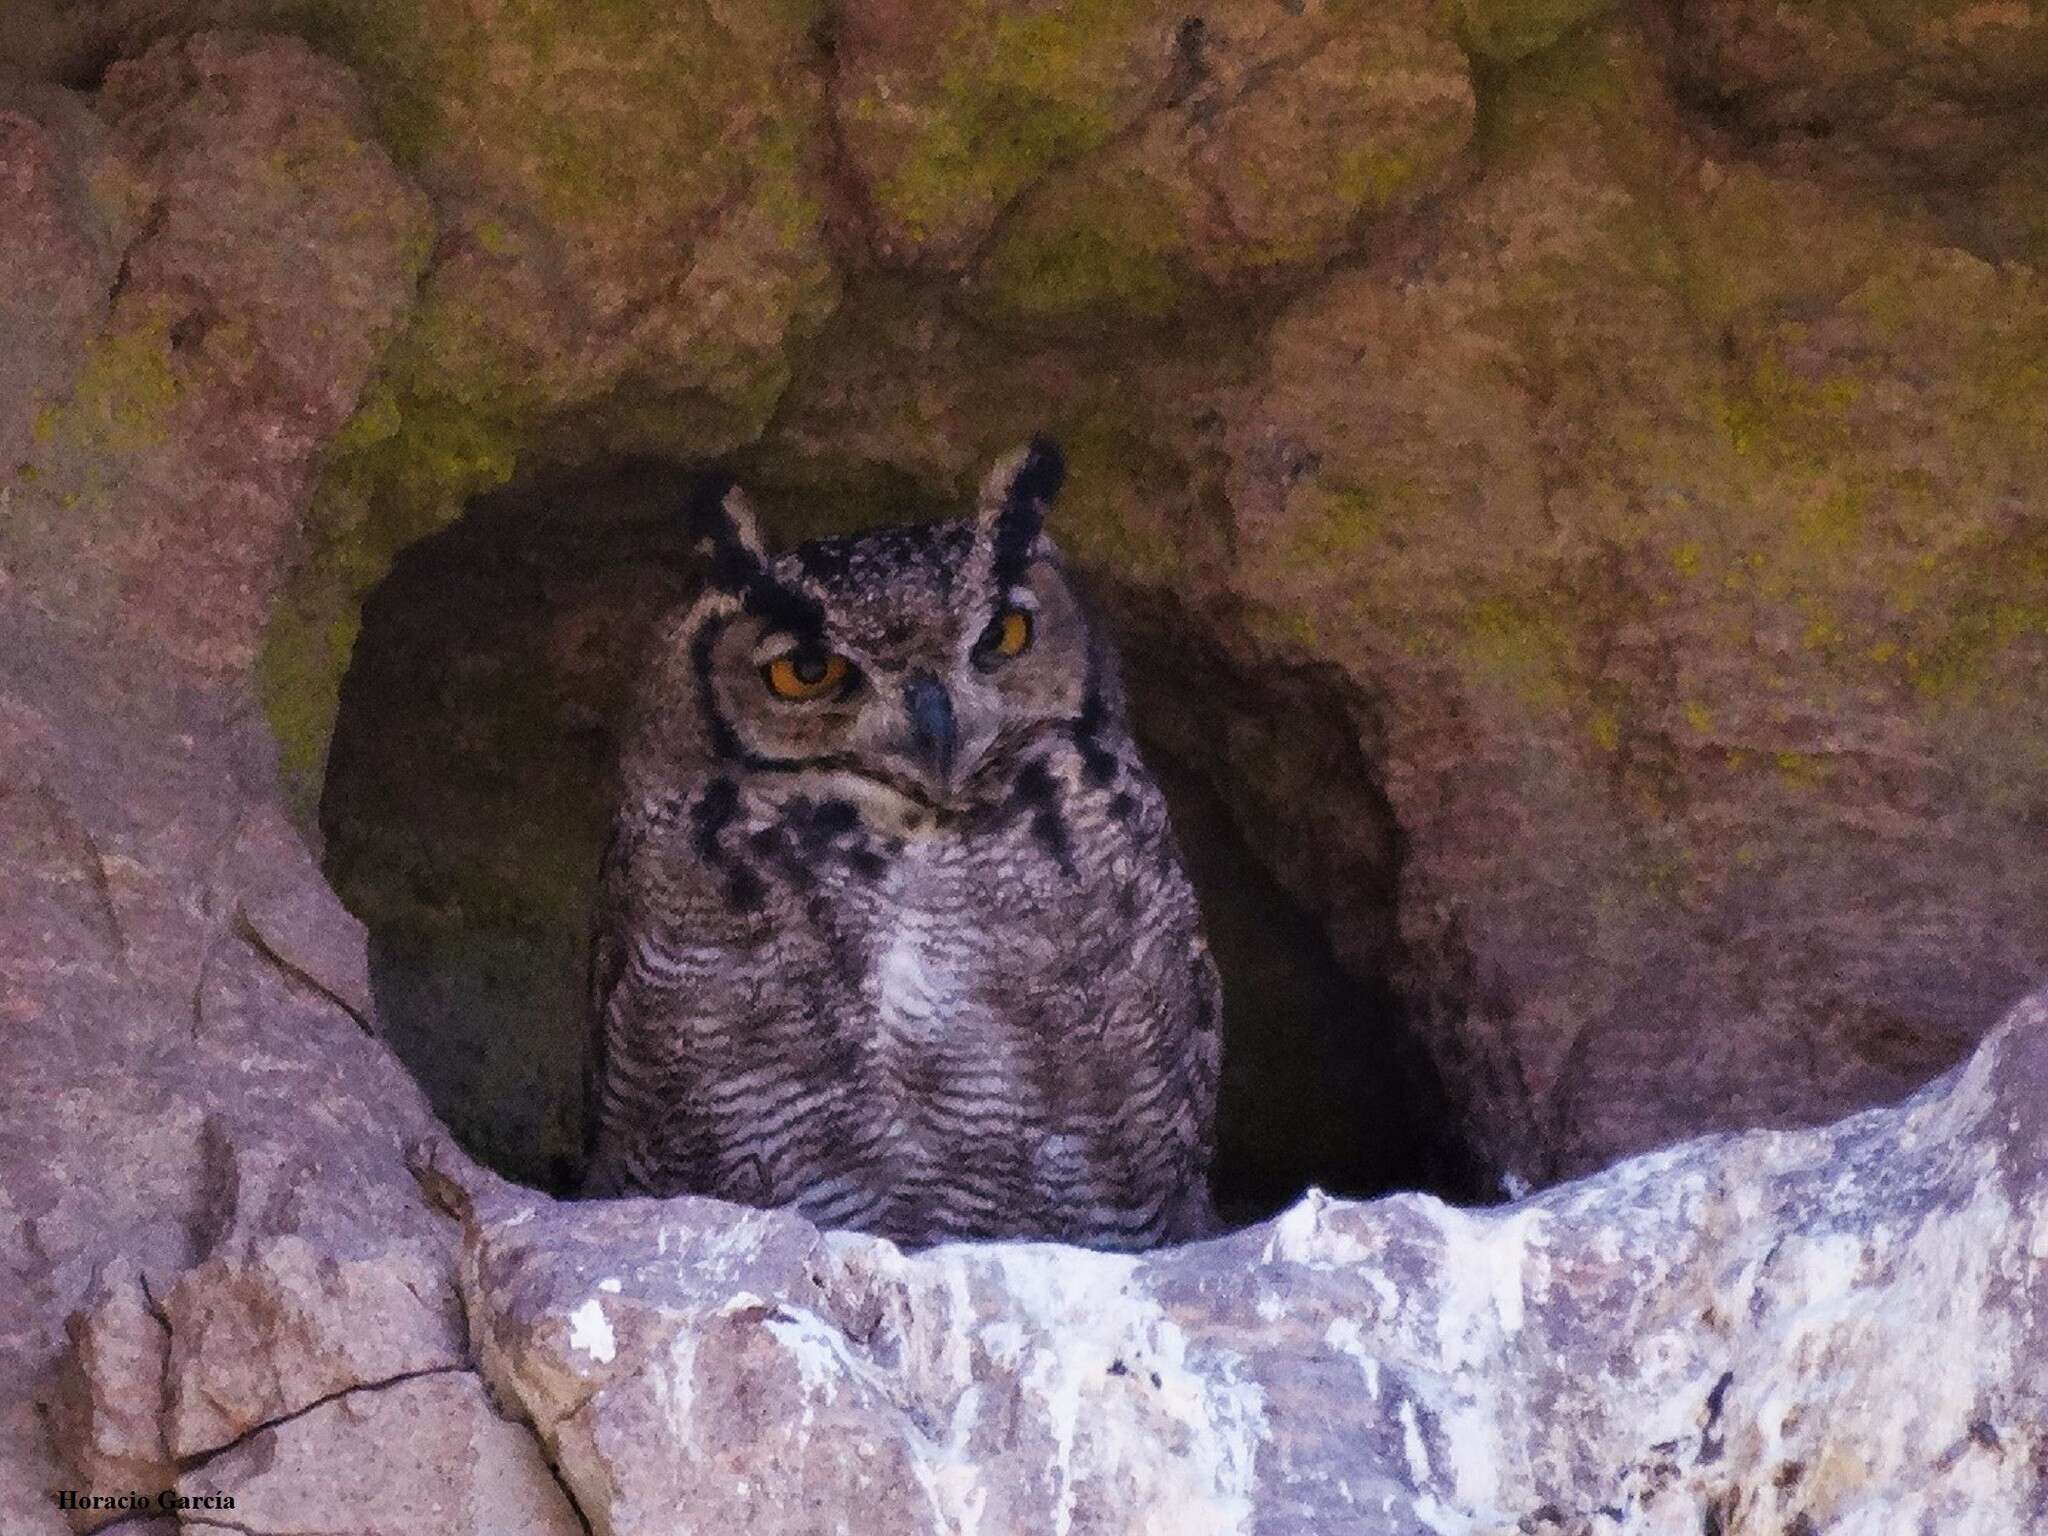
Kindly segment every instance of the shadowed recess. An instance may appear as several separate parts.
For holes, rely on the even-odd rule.
[[[628,460],[526,484],[478,500],[455,525],[407,549],[364,604],[362,633],[346,680],[320,808],[327,874],[368,930],[384,1031],[451,1129],[479,1157],[515,1179],[561,1192],[579,1175],[585,936],[607,816],[614,735],[650,625],[689,591],[695,566],[690,533],[679,513],[687,468]],[[1232,775],[1199,755],[1213,728],[1185,712],[1256,697],[1257,679],[1191,689],[1154,687],[1154,648],[1190,649],[1169,631],[1188,619],[1137,609],[1112,589],[1097,596],[1126,653],[1148,757],[1165,790],[1225,984],[1227,1045],[1214,1188],[1226,1217],[1245,1222],[1275,1211],[1310,1184],[1353,1195],[1416,1187],[1467,1200],[1480,1193],[1479,1171],[1448,1129],[1454,1119],[1385,979],[1339,963],[1317,921],[1292,900],[1254,852],[1263,806],[1230,802]],[[837,515],[786,487],[748,485],[773,537],[945,512],[918,489],[879,475],[836,501]]]

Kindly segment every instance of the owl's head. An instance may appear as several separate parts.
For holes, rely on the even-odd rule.
[[[670,637],[665,668],[689,689],[701,747],[733,773],[784,777],[794,790],[823,787],[869,803],[893,802],[910,813],[964,809],[1000,795],[1023,750],[1047,733],[1098,731],[1116,700],[1112,668],[1042,526],[1065,475],[1058,447],[1042,436],[1002,459],[985,478],[974,515],[957,520],[820,539],[776,556],[766,548],[743,492],[727,478],[706,483],[692,505],[693,528],[710,562],[705,591]]]

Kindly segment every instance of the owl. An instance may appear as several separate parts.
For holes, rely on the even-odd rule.
[[[1219,1072],[1220,988],[1159,792],[1130,738],[1117,664],[1042,525],[1065,475],[1058,447],[1041,436],[994,466],[968,518],[820,539],[771,556],[740,489],[724,478],[699,488],[690,517],[709,566],[701,594],[656,631],[620,755],[619,800],[603,865],[591,954],[588,1194],[705,1194],[920,1245],[944,1239],[1030,1238],[1131,1250],[1202,1235],[1214,1224],[1207,1182]]]

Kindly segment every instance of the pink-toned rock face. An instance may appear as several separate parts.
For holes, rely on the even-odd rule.
[[[351,413],[380,348],[396,331],[426,240],[426,203],[368,137],[357,88],[342,69],[291,40],[206,38],[159,48],[114,72],[96,125],[80,98],[18,89],[8,100],[5,188],[24,213],[0,226],[48,235],[10,250],[9,292],[47,297],[47,309],[10,311],[7,465],[0,542],[8,595],[0,605],[0,808],[9,868],[0,897],[0,991],[11,1055],[0,1098],[10,1284],[0,1308],[14,1378],[0,1435],[9,1464],[0,1525],[39,1532],[60,1518],[43,1494],[104,1472],[118,1485],[165,1477],[164,1363],[201,1339],[162,1333],[178,1273],[204,1258],[238,1266],[245,1246],[281,1232],[347,1259],[361,1238],[382,1253],[433,1253],[446,1236],[408,1194],[394,1137],[431,1124],[414,1088],[356,1022],[367,1010],[360,936],[275,804],[274,751],[245,676],[301,526],[314,451]],[[69,1364],[108,1390],[64,1391],[53,1371],[65,1315],[83,1307]],[[74,1474],[54,1466],[38,1407],[79,1428]]]
[[[480,1380],[468,1370],[446,1370],[351,1391],[259,1432],[181,1479],[176,1490],[184,1529],[283,1532],[302,1527],[308,1510],[336,1510],[352,1529],[378,1533],[445,1532],[452,1536],[572,1536],[583,1527],[528,1431],[496,1413]]]
[[[1606,76],[1604,103],[1538,78],[1494,105],[1508,150],[1496,172],[1438,220],[1426,256],[1397,273],[1370,266],[1320,286],[1267,332],[1264,374],[1223,410],[1239,564],[1224,578],[1281,646],[1330,655],[1381,712],[1383,782],[1405,840],[1403,931],[1491,1155],[1539,1180],[1666,1140],[1671,1128],[1776,1123],[1901,1093],[1957,1054],[2048,962],[2048,868],[2030,852],[2044,809],[2044,528],[2024,491],[2043,471],[2043,396],[2013,345],[2048,333],[2040,283],[1957,250],[1930,218],[1886,214],[1860,195],[1719,164],[1682,140],[1626,47],[1582,48],[1570,67]]]
[[[186,1498],[179,1529],[257,1532],[808,1530],[1150,1531],[2017,1532],[2048,1526],[2048,999],[2048,521],[2048,318],[2037,14],[2019,6],[1679,7],[1591,22],[1581,0],[1396,4],[787,5],[35,0],[21,75],[0,79],[0,1145],[0,1530],[38,1535],[98,1524],[56,1494]],[[1141,726],[1329,971],[1310,1003],[1378,986],[1445,1097],[1414,1133],[1533,1197],[1465,1212],[1418,1193],[1367,1203],[1316,1195],[1217,1242],[1135,1258],[1000,1244],[920,1253],[705,1201],[562,1205],[470,1163],[386,1045],[390,984],[309,847],[336,702],[369,592],[404,609],[346,749],[378,767],[328,799],[363,920],[440,937],[514,914],[574,966],[577,874],[541,825],[598,770],[591,741],[553,789],[525,732],[600,733],[626,623],[670,584],[601,494],[542,506],[574,601],[537,603],[530,644],[503,647],[429,561],[378,589],[393,555],[517,472],[577,464],[601,488],[616,453],[737,454],[793,534],[944,504],[994,452],[1044,425],[1067,441],[1073,486],[1057,526],[1124,643]],[[573,1016],[545,1049],[483,1008],[461,1126],[477,1145],[575,1078]],[[477,866],[420,872],[395,805],[434,768],[415,741],[375,762],[413,655],[417,738],[442,692],[452,768],[417,798],[477,825]],[[1377,1036],[1304,1051],[1254,1113],[1299,1120],[1393,1058]],[[493,844],[482,794],[491,777],[548,804]],[[1289,1054],[1254,1023],[1241,1061]],[[478,729],[485,673],[507,706]]]

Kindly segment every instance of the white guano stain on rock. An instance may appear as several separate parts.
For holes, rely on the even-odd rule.
[[[1380,1392],[1380,1362],[1367,1348],[1361,1328],[1355,1320],[1348,1317],[1333,1319],[1325,1329],[1324,1340],[1329,1347],[1356,1360],[1364,1377],[1366,1393],[1376,1399]]]
[[[805,1397],[818,1397],[828,1403],[836,1399],[842,1379],[859,1373],[864,1367],[854,1359],[842,1334],[807,1309],[783,1306],[772,1311],[763,1322],[765,1329],[783,1345],[797,1365]],[[807,1403],[805,1413],[811,1413]]]
[[[1540,1249],[1531,1246],[1549,1219],[1549,1214],[1535,1205],[1501,1216],[1478,1217],[1434,1201],[1425,1202],[1440,1231],[1447,1251],[1457,1251],[1460,1261],[1446,1272],[1446,1286],[1438,1293],[1437,1336],[1446,1370],[1467,1369],[1522,1329],[1525,1291],[1542,1293],[1547,1285],[1547,1272]]]
[[[616,1356],[616,1342],[600,1301],[594,1296],[570,1315],[570,1346],[582,1350],[601,1363],[610,1363]]]
[[[1366,1264],[1375,1256],[1372,1249],[1345,1231],[1332,1229],[1324,1220],[1333,1203],[1323,1191],[1311,1186],[1294,1206],[1275,1219],[1262,1257],[1265,1263],[1287,1262],[1321,1268]]]
[[[1049,1493],[1048,1528],[1059,1536],[1072,1531],[1084,1493],[1111,1487],[1130,1499],[1131,1532],[1226,1533],[1246,1528],[1257,1448],[1264,1435],[1261,1393],[1232,1358],[1192,1359],[1186,1334],[1148,1291],[1142,1259],[1033,1244],[945,1247],[930,1254],[949,1290],[1003,1300],[1005,1313],[992,1323],[960,1311],[977,1355],[998,1368],[1048,1444],[1039,1472]],[[1171,1461],[1155,1454],[1163,1441],[1179,1447]]]
[[[1410,1401],[1402,1401],[1398,1415],[1403,1430],[1403,1446],[1411,1479],[1417,1487],[1428,1487],[1432,1479],[1433,1471],[1421,1431],[1414,1403]]]
[[[695,1371],[698,1346],[695,1336],[681,1331],[672,1338],[663,1368],[651,1374],[658,1400],[659,1420],[669,1426],[674,1444],[686,1443],[695,1393]]]

